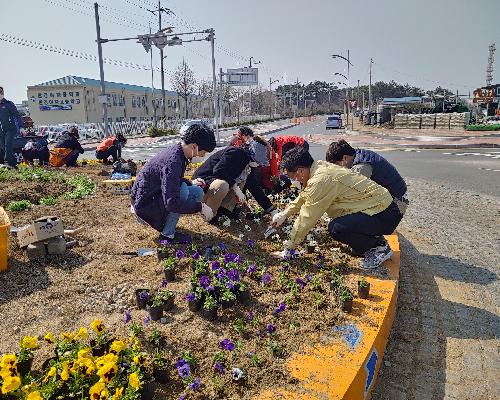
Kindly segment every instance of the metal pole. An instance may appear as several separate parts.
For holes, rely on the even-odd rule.
[[[98,2],[94,3],[97,38],[100,75],[101,91],[101,95],[103,100],[106,95],[104,76],[103,60],[102,49],[102,45],[100,33],[99,13],[98,8],[99,7]],[[107,137],[109,132],[109,124],[107,114],[107,102],[102,101],[102,110],[104,122],[104,136]]]
[[[299,101],[299,80],[297,77],[296,92],[296,115],[298,115]]]
[[[166,118],[166,104],[165,83],[164,62],[164,54],[163,49],[160,49],[160,62],[161,60],[160,67],[161,71],[162,101],[162,108],[163,118]],[[158,0],[158,4],[159,26],[159,31],[161,31],[162,27],[162,17],[161,0]]]
[[[368,103],[368,110],[371,111],[372,95],[372,64],[373,62],[371,57],[370,61],[369,72],[369,84]]]
[[[346,105],[347,115],[346,126],[350,125],[349,124],[349,118],[350,108],[349,95],[348,88],[350,84],[349,81],[350,63],[350,59],[349,61],[350,53],[348,49],[347,51],[347,64],[348,62],[347,69],[347,77],[346,96]]]
[[[214,29],[210,29],[210,34],[211,49],[212,63],[213,86],[213,98],[214,118],[214,122],[215,130],[217,138],[217,142],[220,143],[220,135],[218,127],[217,112],[217,88],[216,77],[215,54],[215,47],[214,43],[215,39],[215,33]]]
[[[150,52],[150,57],[151,77],[151,86],[152,104],[154,116],[153,117],[154,126],[156,127],[157,125],[157,108],[155,102],[154,83],[154,79],[153,58],[153,52],[151,47]],[[151,24],[149,27],[150,34],[152,34]]]
[[[270,82],[269,86],[270,102],[270,117],[272,120],[272,94],[271,89],[272,83],[272,79],[270,76],[269,82]]]
[[[219,86],[220,90],[219,101],[219,112],[220,124],[222,128],[224,125],[224,97],[223,78],[223,71],[221,67],[220,69],[220,82]]]
[[[357,107],[359,110],[360,98],[360,81],[358,78],[357,83],[358,83],[357,90]]]

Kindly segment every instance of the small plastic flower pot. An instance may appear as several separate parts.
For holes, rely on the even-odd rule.
[[[92,349],[92,355],[95,357],[100,357],[104,355],[109,349],[114,339],[110,339],[105,343],[99,344],[96,340],[92,339],[90,342],[90,345]]]
[[[163,304],[159,306],[154,306],[148,305],[147,307],[151,320],[156,321],[160,320],[163,316]]]
[[[198,312],[201,308],[203,304],[203,300],[201,299],[196,299],[193,301],[189,301],[188,303],[188,307],[190,311],[194,312]]]
[[[137,305],[139,309],[145,309],[149,300],[149,298],[147,299],[141,299],[140,294],[144,292],[148,293],[149,296],[149,291],[148,289],[140,288],[142,289],[137,289],[135,290],[136,300]]]
[[[168,311],[174,308],[174,296],[173,296],[168,299],[168,300],[163,303],[163,309],[164,311]]]
[[[313,254],[315,251],[317,246],[308,244],[307,246],[306,244],[306,253],[309,254]]]
[[[233,300],[225,301],[227,300],[221,300],[220,303],[222,309],[227,309],[233,307],[235,303],[235,301]]]
[[[201,313],[202,317],[207,320],[210,321],[215,321],[217,318],[217,308],[210,309],[208,310],[204,308],[202,308]]]
[[[330,281],[330,290],[331,290],[336,293],[337,291],[338,293],[339,287],[334,281]]]
[[[140,390],[141,396],[141,400],[152,400],[154,397],[155,390],[154,389],[154,382],[150,381],[145,383],[144,384]]]
[[[246,304],[250,301],[251,293],[249,289],[246,290],[237,292],[237,299],[240,304]]]
[[[153,369],[153,377],[155,381],[156,382],[162,384],[167,384],[169,381],[169,371],[167,367],[163,367],[154,366]]]
[[[340,303],[341,309],[343,312],[350,313],[352,310],[353,301],[352,298],[347,300],[340,299]]]
[[[25,360],[17,363],[17,367],[18,373],[22,376],[24,376],[28,374],[31,370],[32,365],[33,361],[33,355]]]
[[[367,299],[369,297],[370,285],[368,282],[364,282],[364,284],[365,285],[361,286],[361,281],[358,281],[358,296],[363,299]]]
[[[175,281],[175,273],[174,269],[164,269],[164,273],[165,279],[167,282],[171,282]]]

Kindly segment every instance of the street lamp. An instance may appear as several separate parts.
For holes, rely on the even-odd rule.
[[[272,84],[279,82],[279,80],[274,80],[274,82],[270,76],[269,90],[270,94],[270,116],[271,120],[273,118],[272,107]]]
[[[347,78],[345,75],[338,73],[333,74],[342,76],[347,80],[346,91],[346,116],[347,120],[346,123],[348,127],[349,121],[349,115],[350,107],[348,95],[349,76],[350,74],[350,66],[354,66],[353,65],[350,61],[350,52],[351,51],[347,50],[347,58],[341,55],[335,54],[331,55],[332,59],[339,58],[346,61],[347,63]]]
[[[335,74],[334,72],[334,75],[338,75],[343,77],[344,78],[348,81],[348,79],[344,74],[336,72]]]

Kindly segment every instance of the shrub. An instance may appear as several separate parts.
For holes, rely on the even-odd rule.
[[[57,204],[57,199],[52,196],[48,196],[40,199],[39,204],[49,206],[53,206]]]
[[[179,133],[176,129],[172,128],[163,129],[152,126],[150,126],[147,131],[148,136],[152,137],[156,137],[169,136],[176,135]]]
[[[22,200],[18,201],[12,201],[8,204],[7,209],[9,211],[17,212],[24,211],[31,208],[32,204],[29,200]]]
[[[468,125],[464,128],[468,131],[495,131],[500,130],[500,124],[470,124],[472,125]]]

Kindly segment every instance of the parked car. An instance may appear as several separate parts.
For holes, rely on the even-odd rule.
[[[207,120],[188,120],[190,121],[186,121],[181,127],[179,131],[179,132],[181,135],[191,126],[197,124],[203,124],[207,126],[212,129],[213,129],[212,123]]]
[[[333,115],[328,117],[326,123],[326,129],[337,129],[342,127],[342,121],[341,117],[337,115]]]

